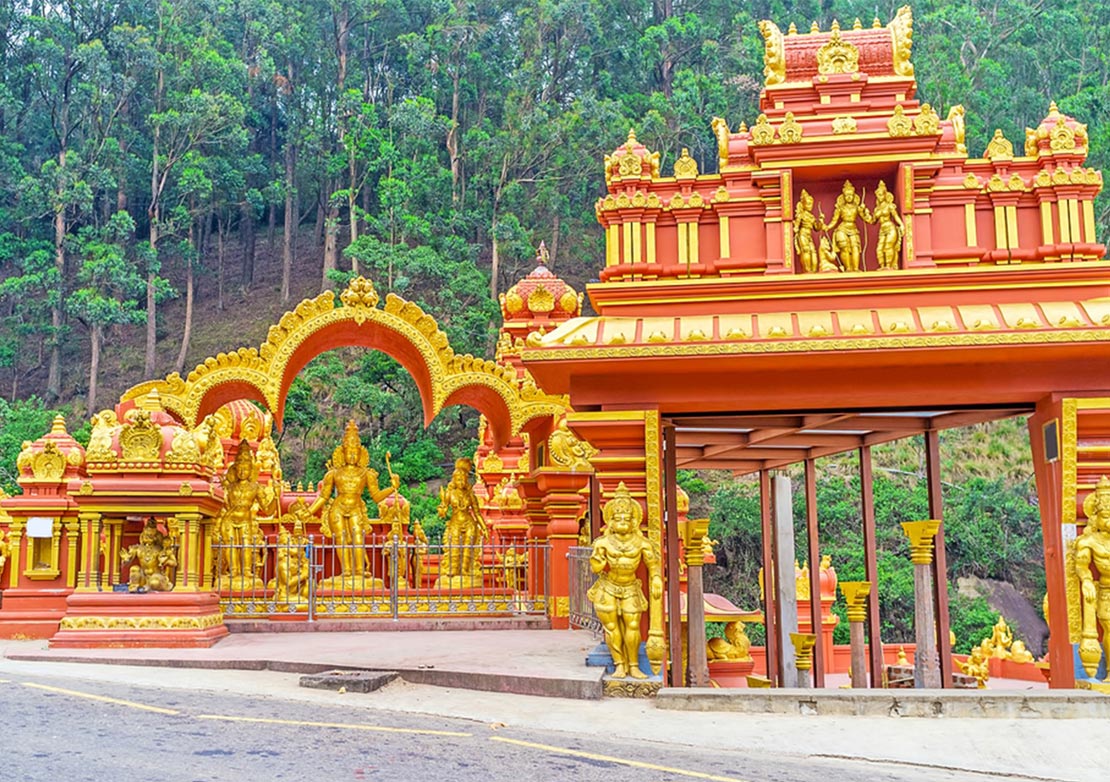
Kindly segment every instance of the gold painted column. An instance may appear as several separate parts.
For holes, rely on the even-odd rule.
[[[912,561],[914,565],[915,607],[915,632],[917,648],[915,655],[915,686],[919,688],[938,688],[942,686],[937,650],[933,600],[933,591],[931,566],[933,559],[933,542],[941,524],[940,520],[925,520],[913,522],[903,522],[902,527],[910,542]]]
[[[693,687],[708,687],[710,683],[706,645],[703,576],[703,569],[705,557],[704,541],[708,531],[709,519],[689,519],[683,527],[685,554],[687,569],[687,646],[688,650],[687,685]]]
[[[76,592],[95,592],[101,590],[100,565],[101,552],[100,545],[101,514],[97,512],[80,512],[78,518],[81,533],[80,548],[80,561],[77,576]]]
[[[795,653],[795,666],[797,670],[797,687],[809,689],[813,687],[812,675],[813,657],[813,650],[817,641],[816,633],[790,633],[790,639],[793,645]]]
[[[175,536],[177,547],[176,556],[178,562],[174,590],[180,592],[194,592],[201,591],[203,567],[208,557],[205,552],[205,535],[201,534],[202,515],[198,513],[186,513],[176,513],[170,523],[171,533]]]
[[[7,565],[9,573],[9,586],[14,589],[19,586],[19,574],[23,568],[24,558],[21,553],[21,544],[25,523],[23,519],[13,518],[9,528],[9,536],[10,552]]]
[[[867,600],[872,585],[867,581],[856,582],[841,582],[840,587],[846,603],[846,612],[850,630],[851,679],[853,688],[863,688],[867,686],[866,656],[863,624],[867,618]]]
[[[80,529],[78,520],[74,518],[66,518],[60,523],[55,523],[54,539],[55,551],[58,551],[59,536],[63,525],[66,533],[66,552],[67,562],[66,575],[66,585],[70,588],[75,588],[77,584],[78,558],[78,545]]]

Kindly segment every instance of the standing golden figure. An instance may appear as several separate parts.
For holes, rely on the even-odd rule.
[[[270,500],[272,493],[264,492],[258,479],[259,471],[248,441],[241,439],[235,459],[223,477],[225,496],[224,505],[216,519],[217,538],[223,546],[223,562],[230,579],[230,589],[237,592],[261,589],[265,586],[257,573],[263,562],[262,550],[265,542],[257,520],[257,512],[268,514],[272,509]]]
[[[803,271],[807,273],[812,273],[818,270],[819,257],[813,238],[813,232],[819,223],[818,218],[813,214],[814,200],[807,190],[803,189],[796,207],[793,223],[794,237],[794,247]]]
[[[1083,508],[1088,520],[1084,533],[1076,539],[1075,556],[1075,573],[1080,585],[1082,628],[1078,653],[1087,677],[1094,678],[1097,674],[1100,661],[1104,657],[1110,664],[1110,478],[1104,475],[1100,479],[1095,490],[1084,501]],[[1098,575],[1097,582],[1091,565]],[[1102,633],[1101,644],[1099,637],[1100,628]],[[1110,681],[1110,670],[1107,677]]]
[[[651,622],[653,633],[661,617],[663,588],[659,553],[639,528],[644,510],[621,481],[612,499],[604,507],[605,532],[594,541],[590,560],[591,570],[599,576],[587,593],[604,628],[606,643],[613,658],[615,669],[613,678],[648,678],[638,665],[642,614],[649,609],[637,571],[642,563],[647,569],[651,600]]]
[[[899,258],[905,227],[895,204],[894,194],[888,190],[884,182],[880,181],[876,190],[876,202],[872,214],[873,222],[878,223],[878,235],[876,252],[879,269],[897,269],[899,265]]]
[[[867,223],[874,223],[873,216],[861,200],[850,180],[846,181],[836,201],[833,216],[829,222],[819,221],[818,230],[832,230],[832,244],[844,271],[849,272],[861,271],[862,245],[858,222],[861,217]]]
[[[386,464],[393,492],[378,505],[380,521],[389,525],[384,546],[384,556],[391,561],[396,551],[396,571],[391,570],[398,588],[404,589],[408,588],[409,545],[407,541],[411,510],[409,502],[400,493],[400,478],[392,469],[390,462],[391,454],[386,452]]]
[[[360,590],[370,586],[381,586],[380,579],[366,578],[367,557],[365,547],[365,537],[370,528],[367,506],[362,497],[364,491],[368,491],[373,502],[377,505],[394,491],[393,487],[380,488],[377,479],[377,472],[369,468],[369,453],[361,443],[356,422],[349,420],[341,443],[334,451],[328,470],[318,488],[318,497],[309,508],[310,514],[315,515],[323,509],[321,528],[323,535],[335,541],[341,573],[321,583],[321,587],[327,589]]]
[[[480,505],[469,482],[469,475],[472,465],[471,460],[464,458],[457,461],[450,482],[440,490],[440,502],[437,512],[440,518],[447,518],[443,539],[443,554],[440,565],[440,575],[435,586],[442,588],[468,588],[482,585],[480,546],[489,532],[480,510]]]

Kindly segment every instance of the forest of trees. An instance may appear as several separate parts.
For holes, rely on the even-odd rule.
[[[546,240],[555,270],[580,290],[602,265],[603,239],[592,206],[603,187],[602,158],[634,127],[640,140],[662,153],[664,170],[685,146],[705,170],[714,170],[717,147],[708,120],[753,121],[762,78],[761,17],[799,26],[891,19],[903,1],[821,0],[532,0],[121,0],[0,0],[0,449],[0,481],[11,490],[12,448],[44,431],[51,407],[86,417],[129,385],[173,371],[186,372],[206,355],[194,347],[206,330],[229,323],[221,351],[261,340],[273,313],[358,271],[433,311],[457,350],[490,355],[498,319],[496,293],[529,269],[539,240]],[[1110,149],[1110,0],[922,0],[914,4],[914,51],[919,95],[943,115],[957,102],[966,107],[968,147],[977,156],[997,126],[1015,143],[1043,117],[1051,100],[1089,126],[1091,164],[1100,168]],[[305,480],[315,480],[347,414],[359,414],[376,459],[391,447],[408,482],[436,479],[450,458],[473,449],[476,414],[452,409],[424,430],[411,380],[383,355],[338,352],[322,357],[302,373],[290,395],[282,453]],[[711,482],[695,493],[736,547],[746,545],[739,489]],[[987,478],[1030,508],[1029,479],[1011,480],[1004,468]],[[1102,198],[1096,212],[1101,234],[1110,226],[1110,209]]]

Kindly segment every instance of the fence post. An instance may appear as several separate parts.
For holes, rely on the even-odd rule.
[[[322,566],[318,568],[315,558],[314,538],[310,534],[306,547],[306,555],[309,561],[310,571],[308,603],[308,622],[315,622],[316,585],[317,577],[322,570]]]

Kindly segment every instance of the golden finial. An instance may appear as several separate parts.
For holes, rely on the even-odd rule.
[[[840,32],[840,26],[838,20],[834,19],[830,28],[830,32],[836,33]]]
[[[546,266],[550,260],[550,254],[546,246],[545,241],[541,240],[537,253],[536,262],[541,266]]]
[[[873,18],[872,27],[874,29],[878,29],[882,27],[882,24],[877,16]]]
[[[788,29],[788,35],[797,35],[797,29],[795,23],[791,22]]]
[[[856,16],[853,23],[853,30],[862,30],[862,24],[860,18]]]
[[[159,393],[157,389],[152,389],[149,393],[140,398],[138,402],[138,408],[149,412],[160,411],[163,409]]]
[[[1051,100],[1049,108],[1049,116],[1054,116],[1059,114],[1059,110],[1055,101]]]
[[[738,133],[744,133],[748,132],[748,127],[744,121],[741,121],[740,125],[738,129]]]
[[[626,144],[629,148],[633,147],[637,143],[637,139],[633,128],[630,128],[627,139]]]
[[[909,665],[909,663],[904,647],[900,646],[898,651],[897,662],[898,665],[905,666]]]
[[[818,23],[815,21],[811,24],[810,33],[819,33],[820,29]]]
[[[54,417],[51,429],[51,434],[68,434],[66,427],[64,416],[59,414]]]

